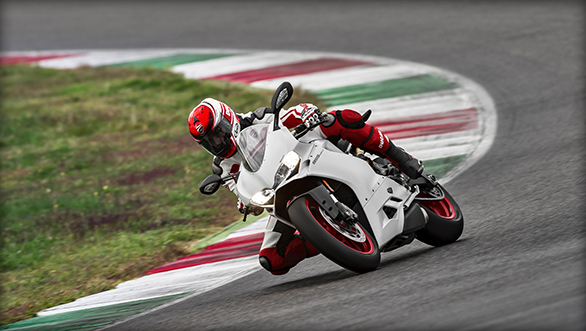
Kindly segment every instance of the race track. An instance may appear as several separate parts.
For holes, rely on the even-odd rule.
[[[578,2],[410,2],[233,2],[100,2],[82,3],[51,1],[2,1],[2,51],[69,49],[171,48],[212,48],[321,51],[381,56],[428,64],[464,75],[482,85],[494,98],[498,114],[498,129],[494,143],[483,159],[446,185],[463,209],[467,224],[461,241],[447,247],[433,248],[418,243],[384,255],[379,270],[361,276],[342,269],[320,256],[304,261],[285,276],[275,277],[262,270],[223,287],[106,328],[110,330],[135,330],[232,329],[236,330],[357,329],[437,330],[534,329],[579,330],[586,328],[584,266],[584,67],[584,6]]]

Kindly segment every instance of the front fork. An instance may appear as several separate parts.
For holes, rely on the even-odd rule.
[[[328,216],[335,220],[340,220],[349,224],[355,224],[358,220],[358,214],[336,198],[331,190],[324,185],[319,185],[301,196],[310,195],[319,205]],[[288,204],[290,205],[292,201]]]

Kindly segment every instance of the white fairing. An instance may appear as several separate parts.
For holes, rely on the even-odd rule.
[[[274,174],[280,163],[282,156],[289,151],[294,149],[298,142],[290,133],[287,128],[284,127],[276,131],[272,131],[272,125],[266,124],[260,124],[251,126],[242,131],[238,138],[239,142],[245,140],[256,130],[263,131],[263,129],[268,129],[268,133],[262,163],[257,171],[249,171],[243,165],[238,179],[237,188],[238,194],[243,203],[248,205],[251,197],[263,188],[269,188],[273,186]],[[247,159],[245,154],[242,159]],[[240,148],[239,153],[243,154]]]
[[[310,132],[298,141],[285,127],[273,132],[271,124],[268,129],[266,140],[266,148],[262,163],[257,171],[253,172],[242,166],[237,185],[239,196],[244,203],[248,204],[251,197],[256,193],[265,188],[272,188],[275,174],[281,159],[288,152],[293,150],[301,156],[299,172],[278,187],[283,187],[287,183],[303,177],[312,176],[332,179],[348,185],[354,192],[359,200],[368,219],[380,249],[390,240],[403,232],[404,224],[404,209],[405,201],[413,194],[402,186],[389,178],[376,174],[365,161],[342,152],[338,148],[315,132]],[[397,210],[390,219],[383,210],[384,205]],[[241,132],[240,136],[250,134],[248,130],[261,125],[256,125],[247,128]]]

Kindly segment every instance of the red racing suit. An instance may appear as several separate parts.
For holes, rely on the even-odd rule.
[[[416,178],[423,169],[421,163],[396,146],[377,128],[366,123],[360,113],[350,109],[331,111],[327,115],[327,120],[314,129],[321,133],[324,138],[334,141],[341,139],[345,139],[355,146],[388,159],[396,165],[410,177]],[[284,274],[303,259],[317,255],[319,252],[295,233],[295,229],[279,221],[273,217],[269,217],[263,241],[259,255],[259,260],[262,266],[273,274],[277,275]],[[300,104],[285,111],[280,117],[282,124],[290,129],[302,123],[301,114],[310,104]],[[242,161],[238,153],[228,159],[214,158],[214,172],[233,174],[237,172]],[[261,119],[251,113],[239,116],[242,129],[252,124],[272,122],[273,116],[267,114]],[[232,180],[225,186],[236,194],[236,180]]]

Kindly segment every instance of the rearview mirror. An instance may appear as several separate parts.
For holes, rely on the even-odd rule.
[[[218,190],[222,183],[222,180],[220,176],[216,174],[212,174],[204,179],[201,184],[199,188],[200,192],[205,195],[209,195],[213,194]]]
[[[271,107],[273,111],[274,115],[274,131],[279,129],[278,123],[279,119],[279,113],[282,108],[291,98],[293,93],[293,89],[292,85],[288,82],[283,82],[275,91],[271,103]]]

